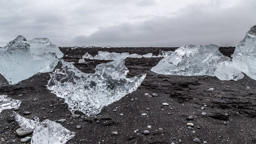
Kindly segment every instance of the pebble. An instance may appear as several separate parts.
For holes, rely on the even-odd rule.
[[[30,115],[32,113],[28,111],[24,111],[23,114],[26,115]]]
[[[214,88],[209,88],[208,91],[214,91]]]
[[[167,103],[162,103],[163,106],[169,106],[169,104]]]
[[[20,128],[16,130],[16,133],[20,136],[25,136],[30,134],[34,131],[32,130],[28,130]]]
[[[146,113],[141,113],[142,116],[146,116],[148,114]]]
[[[148,125],[147,128],[151,129],[153,127],[150,125]]]
[[[149,96],[149,93],[146,93],[143,95],[148,96]]]
[[[112,134],[114,135],[118,135],[118,132],[117,131],[113,131]]]
[[[158,130],[163,131],[163,128],[158,128]]]
[[[196,138],[195,138],[192,140],[196,143],[201,143],[200,139]]]
[[[149,135],[150,133],[150,131],[148,130],[144,130],[143,133],[145,135]]]
[[[83,127],[81,125],[77,125],[76,128],[77,129],[81,129]]]
[[[125,114],[121,113],[118,115],[122,116]]]
[[[202,112],[202,115],[205,116],[206,114],[206,112]]]
[[[154,97],[158,97],[158,94],[154,93],[151,95]]]
[[[194,127],[194,124],[192,123],[187,123],[187,126]]]
[[[60,119],[56,121],[62,123],[66,121],[66,119]]]
[[[185,119],[190,120],[194,120],[193,116],[189,116]]]
[[[24,143],[25,143],[31,140],[31,137],[27,136],[27,137],[21,139],[21,142]]]

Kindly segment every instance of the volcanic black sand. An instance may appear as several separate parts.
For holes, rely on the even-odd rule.
[[[161,58],[143,58],[139,59],[127,58],[125,64],[129,70],[129,77],[144,73],[148,74],[141,86],[134,92],[125,96],[124,98],[104,108],[102,112],[98,115],[93,117],[85,117],[78,111],[76,116],[71,114],[67,106],[62,99],[57,97],[45,87],[49,78],[49,74],[39,74],[14,86],[6,86],[0,88],[0,94],[6,94],[12,98],[22,100],[22,103],[17,112],[23,116],[30,118],[37,116],[40,120],[47,119],[55,121],[63,118],[67,121],[60,123],[69,130],[76,132],[76,136],[67,143],[70,144],[97,144],[102,143],[110,144],[117,143],[115,144],[135,143],[140,144],[147,143],[156,144],[160,143],[191,144],[198,142],[212,144],[256,144],[256,81],[247,77],[238,81],[221,81],[214,77],[204,76],[197,77],[171,76],[158,75],[149,70],[158,63]],[[151,52],[155,55],[159,54],[160,49],[167,50],[172,50],[175,48],[107,48],[103,49],[99,48],[63,48],[61,49],[65,54],[64,60],[72,62],[76,62],[75,66],[86,73],[93,72],[96,65],[108,61],[88,60],[83,64],[77,64],[78,60],[86,51],[95,56],[97,51],[126,52],[141,54],[145,54]],[[20,139],[15,132],[19,127],[12,116],[12,110],[4,110],[0,115],[0,143],[20,143]],[[222,53],[229,56],[233,53],[234,48],[220,48]],[[145,93],[157,93],[157,97],[145,95]],[[31,115],[23,115],[23,111],[30,111]],[[194,123],[192,127],[187,126],[187,123]],[[77,125],[81,125],[81,129],[77,129]],[[213,91],[207,90],[214,87]],[[167,102],[170,105],[162,105]],[[191,119],[187,119],[189,115]],[[141,114],[146,113],[146,115]]]

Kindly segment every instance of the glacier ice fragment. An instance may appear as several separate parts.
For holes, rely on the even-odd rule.
[[[19,35],[16,39],[8,43],[0,52],[0,71],[1,75],[3,75],[10,85],[16,84],[23,80],[27,79],[36,74],[37,73],[41,73],[50,72],[54,69],[58,62],[58,59],[57,59],[55,54],[50,53],[46,54],[36,55],[31,54],[30,49],[30,45],[28,41],[23,37]]]
[[[23,117],[18,114],[19,113],[14,112],[15,119],[18,123],[21,128],[28,130],[33,130],[33,135],[31,140],[31,144],[64,144],[75,136],[75,133],[65,128],[60,124],[53,121],[51,121],[47,119],[41,122],[40,123],[38,118],[35,119],[37,120],[31,120]]]
[[[232,61],[231,61],[221,64],[218,67],[215,73],[215,74],[219,79],[224,80],[234,80],[236,81],[243,78],[244,76],[242,72],[251,78],[255,80],[256,80],[256,26],[254,26],[250,28],[250,29],[246,34],[245,38],[237,45],[234,52],[232,56]]]
[[[159,74],[170,75],[176,75],[193,76],[197,76],[204,75],[213,76],[218,64],[228,60],[230,60],[231,59],[221,54],[219,50],[218,51],[219,47],[214,45],[205,45],[207,46],[199,45],[186,45],[177,49],[172,53],[171,53],[165,57],[154,67],[150,70],[152,71]]]
[[[127,94],[132,92],[136,90],[140,85],[146,76],[145,74],[136,76],[131,78],[126,78],[128,71],[124,64],[124,60],[117,60],[111,62],[97,65],[94,74],[87,74],[80,71],[75,66],[70,63],[62,61],[62,69],[56,69],[52,74],[47,86],[50,91],[55,94],[59,97],[64,98],[71,112],[78,110],[89,116],[98,114],[104,106],[106,106],[114,102],[119,100]]]
[[[3,110],[8,109],[12,109],[19,108],[19,107],[21,103],[21,101],[19,100],[12,99],[10,98],[6,95],[0,95],[0,114]]]

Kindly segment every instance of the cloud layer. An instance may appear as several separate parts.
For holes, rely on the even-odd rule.
[[[160,0],[111,0],[107,1],[103,0],[86,0],[78,2],[74,0],[57,0],[53,1],[39,0],[38,1],[28,0],[21,1],[17,0],[0,0],[0,47],[20,34],[28,38],[39,37],[48,37],[55,43],[61,46],[71,46],[73,45],[88,46],[92,45],[99,46],[179,46],[185,44],[208,44],[212,43],[220,45],[234,45],[242,39],[246,31],[252,26],[256,24],[256,20],[254,16],[256,9],[255,10],[256,1],[252,0],[193,0],[189,1],[183,0],[177,1],[172,0],[168,1]]]

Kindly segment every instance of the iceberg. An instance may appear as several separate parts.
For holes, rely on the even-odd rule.
[[[62,58],[64,54],[60,51],[59,47],[58,47],[54,44],[47,38],[35,38],[33,39],[28,41],[30,45],[30,52],[34,55],[43,55],[51,53],[54,53],[58,58]]]
[[[219,50],[219,47],[215,45],[205,45],[207,46],[199,45],[186,45],[177,49],[173,52],[168,53],[158,64],[151,69],[151,71],[152,71],[159,74],[168,75],[173,75],[194,76],[199,76],[203,75],[214,76],[214,73],[217,68],[218,64],[222,63],[231,59],[221,54]]]
[[[10,98],[6,95],[0,95],[0,113],[4,110],[8,109],[12,109],[19,108],[19,107],[21,103],[21,101],[19,100],[12,99]]]
[[[39,119],[33,120],[25,118],[19,115],[18,113],[14,112],[15,119],[18,123],[21,128],[24,129],[29,130],[33,130],[33,135],[31,140],[31,144],[64,144],[75,136],[75,132],[70,131],[62,126],[62,125],[53,121],[51,121],[47,119],[41,122],[39,122]]]
[[[29,42],[22,36],[18,36],[17,38],[7,44],[0,52],[0,74],[7,80],[10,85],[13,85],[18,83],[21,81],[29,78],[37,73],[44,73],[53,71],[58,62],[58,59],[54,53],[40,53],[40,55],[35,55],[30,52],[31,48]]]
[[[55,94],[59,97],[63,98],[68,105],[69,109],[73,114],[77,110],[82,112],[88,116],[95,115],[101,112],[102,108],[114,102],[119,100],[126,95],[134,91],[139,87],[146,76],[145,74],[140,75],[130,78],[126,78],[128,71],[124,64],[124,60],[117,60],[110,62],[97,65],[94,74],[87,74],[82,72],[76,68],[73,64],[61,60],[62,65],[62,69],[56,69],[52,74],[47,86],[50,91]]]

